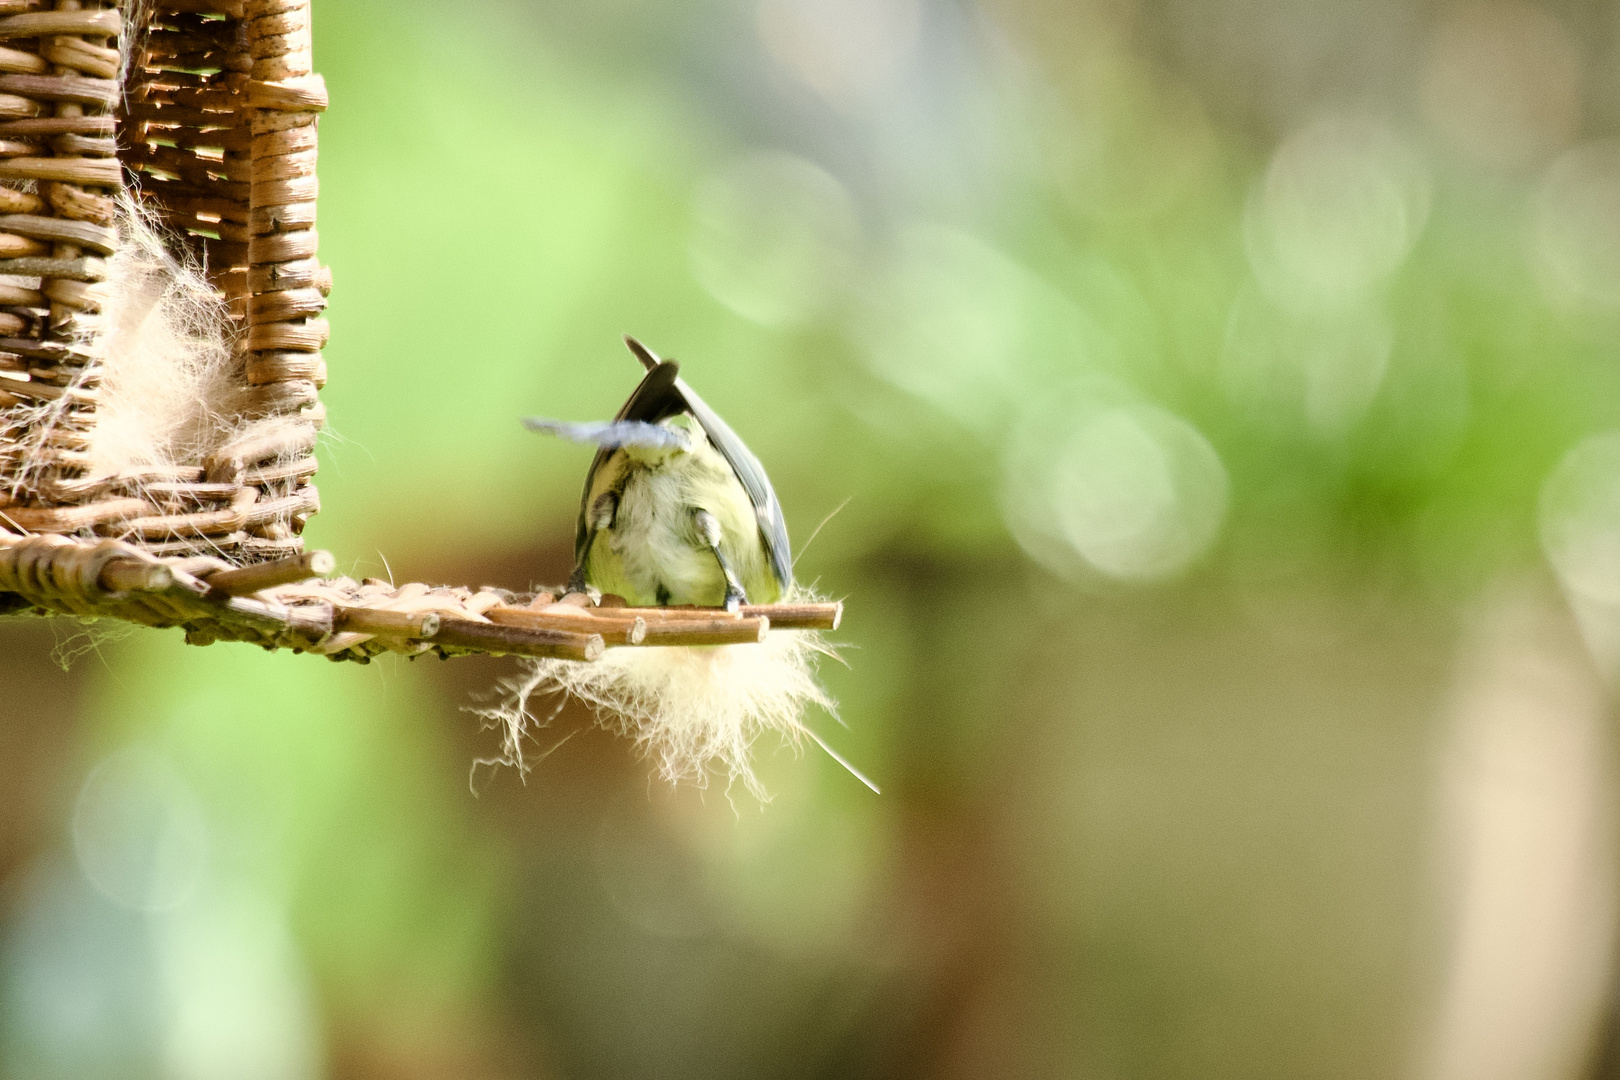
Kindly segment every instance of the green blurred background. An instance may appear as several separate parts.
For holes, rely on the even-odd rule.
[[[348,665],[60,623],[0,624],[0,1076],[10,1079],[1010,1077],[1494,1080],[1620,1076],[1613,963],[1620,867],[1611,690],[1620,644],[1620,14],[1613,3],[1237,0],[460,0],[317,0],[316,56],[334,105],[322,122],[322,253],[335,269],[321,512],[308,533],[352,574],[521,588],[564,578],[586,451],[525,433],[518,416],[607,417],[640,374],[617,340],[630,331],[672,357],[772,471],[809,582],[847,601],[843,666],[822,671],[847,723],[811,722],[885,789],[875,797],[823,755],[757,747],[768,807],[715,785],[671,790],[621,741],[570,709],[537,735],[529,777],[472,767],[499,745],[465,710],[512,668],[497,660]]]

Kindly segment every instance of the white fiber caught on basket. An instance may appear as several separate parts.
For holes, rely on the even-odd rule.
[[[100,313],[79,315],[79,344],[97,360],[85,368],[85,378],[95,378],[95,425],[86,433],[84,482],[89,483],[119,477],[138,477],[199,460],[242,430],[238,416],[244,391],[233,346],[235,333],[223,301],[198,267],[175,256],[165,245],[161,229],[125,194],[118,205],[119,250],[107,260],[107,278],[90,289]],[[67,395],[53,401],[11,408],[0,423],[25,434],[26,461],[49,460],[42,452],[67,413]],[[38,494],[39,473],[26,469],[14,478],[12,494]]]
[[[102,363],[100,400],[90,450],[93,476],[123,475],[147,466],[168,466],[201,459],[236,433],[243,386],[232,347],[234,335],[222,300],[197,267],[172,256],[155,225],[125,197],[120,208],[121,249],[110,259],[101,316],[103,332],[97,341]]]

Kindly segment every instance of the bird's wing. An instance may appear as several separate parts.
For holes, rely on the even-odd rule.
[[[671,361],[656,364],[632,393],[615,417],[615,422],[636,422],[654,425],[671,416],[686,411],[685,401],[676,387],[678,380],[678,365]],[[596,472],[617,448],[604,444],[599,446],[586,475],[576,527],[576,561],[583,557],[590,534],[588,504]]]
[[[784,592],[792,582],[791,546],[781,507],[763,466],[738,435],[677,374],[672,377],[672,388],[684,402],[684,409],[672,410],[690,412],[731,467],[750,498],[774,576]],[[642,387],[663,367],[675,368],[674,361],[663,361],[633,337],[625,336],[626,345],[650,372]]]

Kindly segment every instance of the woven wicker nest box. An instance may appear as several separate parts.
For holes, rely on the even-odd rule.
[[[332,556],[303,550],[302,527],[317,508],[315,443],[323,423],[325,309],[332,278],[316,257],[316,120],[328,103],[323,81],[313,70],[309,0],[0,0],[0,614],[58,614],[184,628],[189,643],[237,640],[362,661],[379,652],[502,653],[593,660],[611,646],[756,642],[771,628],[832,628],[839,618],[837,605],[776,605],[739,611],[627,608],[609,599],[329,578]],[[202,268],[229,315],[232,438],[190,461],[105,475],[92,470],[85,451],[96,431],[105,355],[102,283],[124,237],[117,208],[127,195],[164,226],[177,254]]]

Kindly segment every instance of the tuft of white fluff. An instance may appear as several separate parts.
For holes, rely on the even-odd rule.
[[[498,705],[471,710],[503,733],[501,763],[525,769],[522,745],[534,728],[544,726],[569,697],[588,705],[602,726],[632,738],[645,756],[657,760],[661,776],[672,783],[690,781],[704,787],[712,770],[724,773],[764,803],[769,797],[750,765],[753,745],[760,736],[772,731],[797,750],[805,737],[825,746],[802,720],[811,705],[836,716],[836,704],[814,678],[819,660],[838,655],[818,631],[773,629],[760,644],[610,648],[597,662],[550,659],[525,659],[523,674],[501,681]],[[536,697],[558,698],[546,719],[537,719],[529,706]]]
[[[84,374],[97,380],[94,423],[87,432],[85,484],[131,476],[199,461],[238,432],[243,424],[237,418],[245,391],[234,346],[236,335],[224,301],[196,264],[176,256],[159,225],[126,193],[118,198],[119,249],[107,261],[107,278],[92,289],[101,306],[98,314],[82,314],[75,320],[79,345],[95,359]],[[25,439],[25,460],[36,460],[65,415],[65,398],[12,411],[6,420]],[[41,479],[26,468],[12,483],[13,492],[38,493]]]
[[[196,265],[175,257],[155,222],[126,195],[119,203],[120,250],[110,259],[96,348],[102,362],[100,396],[89,451],[92,477],[124,475],[147,466],[167,466],[198,461],[233,435],[243,387],[233,346],[234,335],[223,299]]]

